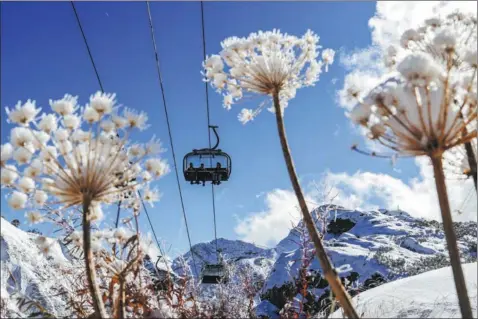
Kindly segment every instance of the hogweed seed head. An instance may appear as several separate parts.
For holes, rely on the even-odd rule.
[[[131,144],[128,137],[133,129],[146,129],[147,115],[143,112],[139,113],[125,108],[120,116],[119,109],[116,105],[116,95],[98,92],[90,97],[89,104],[84,108],[78,107],[77,98],[67,94],[60,100],[50,100],[50,106],[55,113],[46,114],[36,117],[38,110],[30,100],[23,107],[20,102],[15,110],[7,110],[10,121],[19,125],[11,130],[10,143],[1,145],[1,185],[12,191],[7,201],[12,208],[17,209],[41,207],[47,205],[50,209],[57,208],[61,210],[73,206],[80,206],[87,202],[90,206],[90,219],[99,220],[104,216],[100,205],[122,200],[126,204],[130,201],[134,201],[138,189],[161,177],[169,172],[169,166],[166,161],[156,155],[162,151],[160,141],[154,138],[144,144]],[[35,213],[29,213],[27,218],[37,221]],[[150,195],[150,202],[157,200],[159,196]],[[124,135],[119,138],[116,133]]]
[[[286,34],[275,29],[271,31],[252,33],[246,38],[229,37],[221,43],[223,50],[217,55],[210,56],[203,63],[203,74],[206,81],[224,95],[223,105],[227,110],[231,109],[232,105],[242,99],[245,93],[253,93],[272,97],[274,94],[278,94],[282,110],[287,106],[289,100],[295,97],[296,90],[304,86],[313,86],[318,80],[324,66],[327,72],[328,65],[333,63],[335,52],[329,48],[322,51],[322,60],[318,60],[320,46],[318,45],[319,37],[309,30],[300,38]],[[259,114],[263,106],[262,104],[256,111],[244,109],[238,117],[239,121],[246,123]],[[274,112],[274,108],[269,108],[269,111]]]
[[[393,57],[392,71],[389,76],[367,94],[357,99],[359,102],[349,115],[352,121],[366,128],[369,137],[403,155],[420,156],[418,155],[441,156],[446,151],[467,142],[476,141],[477,93],[476,36],[476,17],[460,14],[460,19],[455,15],[451,15],[444,19],[436,18],[427,20],[421,28],[404,31],[401,40],[402,48],[390,50],[385,60],[390,62]]]

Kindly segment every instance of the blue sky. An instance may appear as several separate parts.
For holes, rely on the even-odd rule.
[[[406,161],[400,164],[401,173],[395,172],[388,161],[365,157],[350,150],[351,145],[362,140],[351,128],[342,108],[336,106],[336,91],[342,87],[346,71],[339,63],[339,54],[372,44],[368,22],[375,12],[375,2],[205,2],[206,54],[219,53],[222,39],[231,36],[246,36],[251,32],[276,28],[299,37],[309,28],[320,36],[320,44],[338,51],[335,63],[314,87],[301,89],[286,109],[285,124],[297,171],[304,183],[319,178],[326,172],[353,174],[358,171],[388,174],[405,182],[418,173],[417,167]],[[11,128],[5,121],[5,106],[14,106],[18,100],[35,99],[39,105],[48,109],[48,99],[61,97],[66,93],[78,95],[82,105],[99,87],[70,3],[66,2],[17,3],[1,3],[1,93],[2,118],[1,139],[5,144]],[[120,103],[147,112],[152,125],[146,132],[136,135],[142,141],[153,134],[162,139],[168,151],[165,155],[172,166],[172,156],[156,71],[145,2],[81,2],[76,5],[106,92],[116,92]],[[236,119],[241,107],[255,107],[259,100],[237,105],[230,111],[223,110],[220,95],[210,88],[211,122],[219,127],[222,149],[232,156],[233,172],[229,181],[216,188],[216,202],[218,237],[237,238],[235,231],[237,220],[265,209],[264,198],[256,195],[278,188],[290,189],[290,182],[283,160],[273,114],[265,112],[245,127]],[[182,156],[193,149],[207,146],[207,126],[204,84],[200,74],[202,58],[200,2],[152,2],[151,6],[160,57],[163,80],[178,164],[182,165]],[[187,242],[174,172],[157,183],[163,194],[162,201],[149,210],[156,232],[173,247],[172,254],[187,250]],[[184,200],[193,244],[212,240],[214,236],[210,187],[190,185],[181,178]],[[11,212],[2,199],[1,211],[8,219],[23,218],[23,213]],[[142,216],[142,230],[150,231],[145,216]]]

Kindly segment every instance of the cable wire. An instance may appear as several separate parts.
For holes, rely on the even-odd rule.
[[[146,1],[150,27],[151,33],[151,37],[155,54],[156,66],[162,98],[164,110],[166,118],[167,125],[174,165],[176,178],[184,220],[190,249],[192,252],[192,247],[190,233],[189,231],[182,193],[179,177],[173,141],[169,119],[162,78],[160,68],[159,56],[156,43],[153,23],[151,13],[149,1]],[[195,258],[193,253],[191,253],[196,274],[198,274]]]
[[[83,38],[85,44],[92,64],[98,81],[101,91],[104,92],[103,86],[95,63],[87,41],[86,37],[81,24],[75,5],[73,1],[70,1],[71,4],[73,8],[74,13]]]
[[[146,213],[147,219],[151,226],[152,224],[149,215],[140,191],[138,189],[138,194],[144,210]],[[162,251],[158,238],[153,227],[151,227],[151,228],[157,244],[159,248],[160,252],[163,257],[165,256],[163,252]],[[166,267],[168,267],[167,263],[165,261]],[[169,268],[168,269],[169,271]]]
[[[214,228],[215,243],[216,249],[216,254],[217,260],[219,263],[219,257],[217,235],[216,216],[215,201],[215,193],[214,184],[211,183],[212,203],[213,212]],[[207,116],[207,123],[209,148],[211,148],[211,143],[210,120],[210,115],[208,87],[208,83],[205,81],[206,102]],[[201,19],[202,33],[203,55],[203,59],[206,60],[206,46],[205,33],[204,18],[204,14],[203,1],[200,2],[201,8]],[[212,156],[210,159],[210,165],[212,168]]]
[[[101,81],[100,76],[95,64],[94,59],[92,54],[85,34],[83,30],[81,22],[74,3],[73,1],[70,1],[79,27],[90,58],[90,60],[93,66],[101,91],[104,93],[104,88]],[[148,211],[144,203],[141,193],[138,190],[138,194],[142,203],[145,212],[152,231],[159,249],[160,253],[163,257],[165,256],[161,247],[159,243],[158,237],[156,235],[154,228],[150,219]],[[121,206],[121,200],[118,204],[117,219],[116,217],[115,227],[117,228],[119,223],[119,219]],[[165,264],[167,269],[169,269],[165,259]]]
[[[460,213],[462,213],[464,208],[468,201],[471,195],[473,190],[475,189],[473,188],[475,187],[471,186],[469,191],[467,195],[463,201],[460,207],[457,211]]]

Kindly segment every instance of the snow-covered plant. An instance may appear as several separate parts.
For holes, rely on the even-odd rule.
[[[295,97],[297,89],[306,86],[313,86],[318,80],[324,66],[326,71],[334,59],[334,51],[330,49],[322,50],[322,60],[319,59],[319,37],[308,29],[302,38],[282,33],[275,29],[271,31],[252,33],[246,38],[231,37],[224,40],[221,44],[223,49],[219,55],[212,55],[203,63],[205,79],[224,96],[223,106],[230,111],[232,105],[244,98],[247,93],[251,93],[278,98],[282,111],[288,104],[289,100]],[[262,103],[260,107],[254,110],[250,109],[243,109],[237,118],[244,124],[254,119],[267,104]],[[275,108],[271,106],[270,111],[275,113]]]
[[[90,291],[96,313],[102,317],[107,317],[96,280],[95,263],[92,250],[91,224],[103,218],[103,206],[120,201],[127,207],[138,207],[137,191],[143,187],[150,193],[149,183],[169,172],[168,162],[157,156],[161,150],[160,141],[154,138],[144,144],[133,144],[130,140],[131,134],[135,129],[143,130],[147,128],[147,115],[143,112],[139,112],[117,105],[116,95],[98,92],[90,97],[89,102],[83,107],[78,106],[78,97],[67,94],[61,99],[48,101],[53,112],[39,115],[42,109],[36,106],[36,101],[29,100],[25,103],[18,102],[14,108],[6,108],[7,122],[15,125],[10,134],[10,142],[1,146],[1,185],[10,193],[6,200],[14,210],[25,209],[32,212],[26,214],[31,223],[50,220],[44,217],[54,214],[60,216],[69,209],[77,210],[81,215],[83,229],[81,236]],[[147,198],[152,201],[159,198],[153,194]],[[45,216],[38,213],[40,209],[47,210]]]
[[[293,282],[296,291],[286,303],[281,312],[282,316],[286,318],[309,318],[312,314],[309,305],[306,305],[307,299],[311,293],[309,290],[309,281],[311,281],[312,274],[310,268],[315,256],[315,249],[305,226],[304,223],[300,223],[294,228],[297,233],[298,240],[291,240],[297,245],[300,250],[300,257],[293,262],[299,266],[294,266],[294,274],[290,273],[292,282]]]
[[[228,282],[224,281],[211,287],[201,287],[200,294],[194,297],[198,300],[197,317],[230,318],[255,318],[254,308],[256,305],[255,297],[260,288],[256,281],[257,277],[252,266],[245,264],[235,264],[228,260],[225,264],[226,270],[230,275]]]
[[[282,149],[290,178],[306,223],[316,248],[317,256],[322,266],[326,277],[349,317],[358,317],[348,295],[339,279],[333,270],[309,211],[297,177],[287,141],[283,119],[284,110],[288,105],[290,100],[295,97],[297,89],[307,86],[313,86],[319,79],[323,66],[328,72],[328,66],[333,63],[335,52],[331,49],[323,49],[320,60],[319,55],[319,37],[309,30],[300,38],[275,30],[271,31],[252,33],[246,38],[231,37],[224,40],[221,44],[223,49],[219,54],[208,57],[203,64],[205,81],[209,82],[218,92],[224,95],[224,107],[229,110],[233,104],[244,98],[248,92],[252,95],[267,96],[272,100],[272,106],[267,109],[275,114],[278,131]],[[244,124],[254,119],[263,109],[269,101],[264,101],[255,110],[243,108],[237,119]]]
[[[109,282],[108,286],[109,288],[108,299],[113,309],[112,313],[114,318],[123,318],[127,316],[127,311],[134,313],[134,317],[142,315],[145,311],[149,311],[148,302],[149,298],[144,296],[144,289],[140,271],[144,253],[140,244],[139,232],[131,233],[121,228],[117,228],[111,235],[101,230],[98,234],[94,233],[93,236],[110,242],[114,241],[121,248],[117,257],[114,250],[111,254],[104,250],[102,257],[99,262],[99,266],[104,268]],[[131,307],[132,303],[135,306]]]
[[[143,262],[146,256],[150,243],[146,242],[137,230],[131,230],[121,227],[110,229],[105,229],[92,232],[92,246],[97,268],[97,278],[101,294],[104,298],[106,311],[114,318],[134,318],[141,317],[159,308],[161,304],[158,298],[152,298],[152,296],[159,295],[151,271],[145,268]],[[67,276],[71,284],[59,292],[68,297],[67,305],[71,310],[71,315],[83,317],[91,311],[85,296],[86,277],[84,272],[79,272],[75,277]],[[68,237],[69,241],[68,247],[82,247],[82,234],[78,231],[74,231]],[[133,217],[137,222],[137,214]]]
[[[367,136],[378,143],[393,150],[399,156],[428,156],[433,166],[437,190],[452,267],[463,317],[468,317],[472,314],[461,267],[459,253],[453,228],[443,166],[443,156],[450,150],[477,139],[476,123],[477,115],[477,77],[476,16],[469,16],[456,12],[443,20],[437,18],[425,21],[424,26],[416,30],[406,30],[402,36],[403,53],[397,56],[397,60],[390,64],[392,71],[389,77],[363,97],[358,98],[358,103],[351,113],[351,120],[368,130]],[[475,41],[475,46],[462,45],[467,41]]]
[[[462,91],[469,91],[467,99],[468,103],[476,105],[476,100],[472,100],[476,93],[477,39],[477,21],[476,14],[464,14],[460,12],[454,12],[445,17],[435,17],[425,20],[423,24],[415,29],[409,29],[402,34],[400,46],[391,46],[386,53],[384,59],[386,65],[393,69],[401,59],[410,52],[422,52],[426,53],[450,73],[450,77],[462,82],[458,89]],[[476,189],[477,183],[476,137],[474,149],[471,142],[466,142],[444,154],[445,160],[444,168],[451,173],[458,173],[465,177],[473,177]],[[463,128],[465,137],[468,132],[476,130],[476,123],[473,121]],[[457,107],[464,103],[463,99],[453,101]],[[463,109],[463,113],[471,110]],[[465,97],[468,93],[462,92]]]

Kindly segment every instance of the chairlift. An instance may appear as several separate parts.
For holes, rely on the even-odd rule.
[[[202,280],[200,281],[203,283],[214,284],[223,283],[227,283],[229,279],[228,272],[227,274],[226,266],[221,254],[221,249],[217,250],[218,263],[212,264],[206,263],[203,267],[201,273]]]
[[[210,284],[227,283],[228,279],[228,277],[226,274],[225,265],[223,264],[205,264],[203,267],[201,274],[202,279],[201,282],[203,283]]]
[[[229,179],[231,172],[231,157],[220,149],[217,149],[220,140],[216,130],[217,126],[211,126],[210,124],[209,128],[212,128],[217,139],[216,145],[211,148],[195,149],[184,156],[183,165],[183,170],[185,179],[192,184],[201,184],[205,187],[206,182],[212,182],[213,185],[218,185]]]

